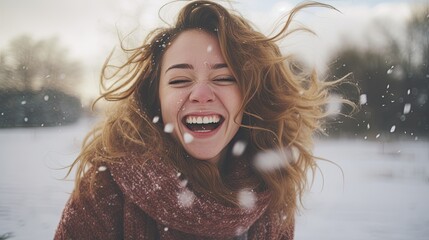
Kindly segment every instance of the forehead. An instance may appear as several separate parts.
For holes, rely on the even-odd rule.
[[[219,43],[216,37],[208,33],[201,30],[188,30],[179,34],[173,41],[170,46],[165,53],[163,59],[163,68],[170,64],[183,63],[188,63],[192,64],[196,63],[201,60],[213,62],[224,62],[220,49]]]

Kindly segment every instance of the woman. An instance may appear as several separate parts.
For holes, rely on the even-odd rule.
[[[320,121],[324,115],[323,108],[327,100],[328,83],[319,82],[315,74],[306,75],[293,66],[293,59],[283,57],[276,43],[287,35],[291,17],[287,21],[284,27],[276,36],[269,38],[254,30],[245,19],[210,1],[192,1],[181,10],[175,26],[155,30],[139,48],[128,50],[129,60],[108,76],[110,57],[103,68],[102,83],[106,91],[101,97],[117,103],[103,124],[88,135],[81,153],[72,166],[78,168],[75,189],[65,209],[54,239],[294,239],[294,216],[303,191],[306,186],[306,173],[315,168],[315,161],[311,151],[313,133],[320,129]],[[302,8],[319,4],[298,5],[289,16],[292,16]],[[108,79],[117,79],[108,87],[104,84]]]

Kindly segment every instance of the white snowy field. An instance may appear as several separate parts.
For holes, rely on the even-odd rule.
[[[297,218],[295,240],[339,240],[406,239],[419,240],[428,239],[429,233],[429,146],[427,141],[373,142],[361,140],[331,140],[317,142],[316,155],[328,159],[339,165],[341,169],[330,162],[319,162],[323,175],[317,173],[313,187],[304,200],[305,208]],[[10,235],[12,239],[52,239],[64,205],[72,188],[72,183],[61,180],[67,171],[61,168],[71,163],[78,153],[82,139],[91,126],[93,120],[83,119],[79,123],[69,126],[53,128],[0,129],[0,237]]]
[[[306,208],[298,218],[296,226],[297,230],[296,239],[363,240],[429,240],[429,141],[368,142],[363,140],[331,140],[317,143],[316,154],[332,161],[340,166],[341,170],[332,163],[324,162],[319,162],[323,175],[317,173],[312,190],[305,199]]]

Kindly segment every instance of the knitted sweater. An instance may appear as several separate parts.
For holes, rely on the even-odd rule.
[[[90,169],[83,178],[79,190],[79,197],[71,197],[67,203],[55,235],[55,239],[175,239],[179,240],[208,239],[212,240],[219,239],[277,239],[288,240],[293,239],[294,226],[290,226],[289,230],[285,232],[279,231],[275,219],[267,211],[270,195],[265,193],[256,194],[255,206],[250,208],[232,207],[226,206],[203,194],[194,192],[186,186],[186,181],[181,180],[177,171],[152,155],[137,158],[131,157],[117,164],[108,164]],[[92,180],[89,176],[95,176]]]

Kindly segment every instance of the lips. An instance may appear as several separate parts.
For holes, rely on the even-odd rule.
[[[221,115],[215,114],[211,114],[209,115],[188,115],[184,117],[182,121],[185,126],[191,131],[197,133],[207,133],[215,130],[223,123],[224,119]]]

